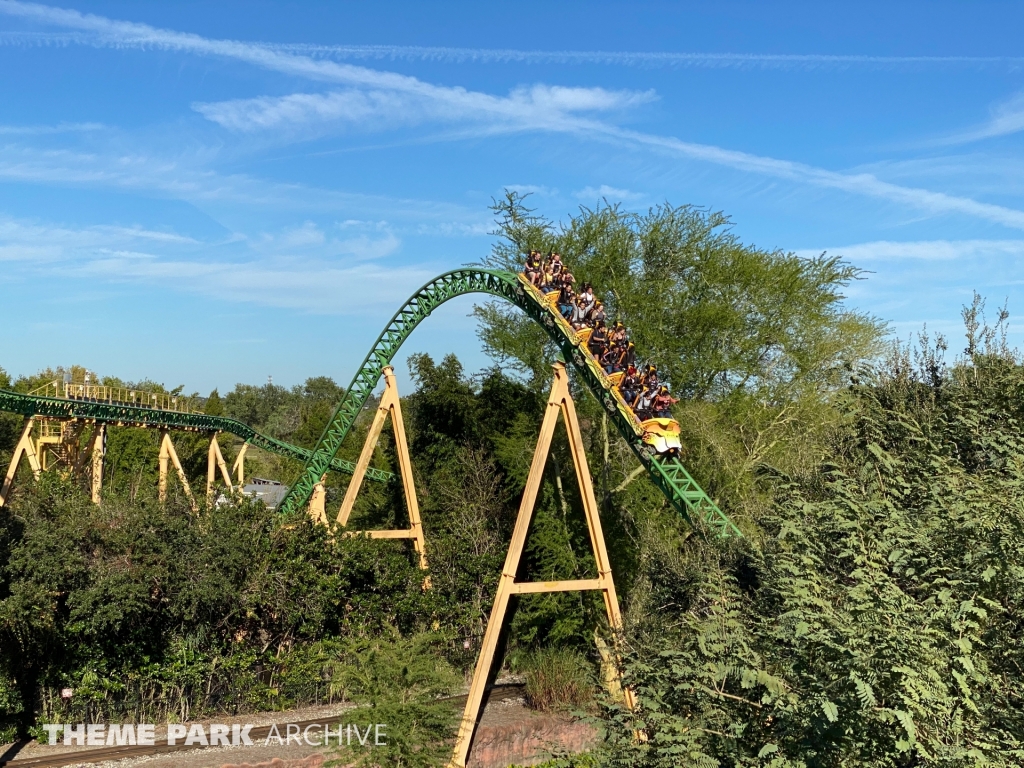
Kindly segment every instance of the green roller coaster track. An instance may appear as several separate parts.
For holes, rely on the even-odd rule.
[[[18,414],[27,417],[40,417],[63,420],[82,420],[111,425],[132,426],[206,432],[227,432],[235,435],[251,445],[288,458],[308,462],[312,456],[312,451],[260,434],[243,423],[233,419],[193,413],[171,411],[105,402],[38,396],[0,390],[0,411]],[[347,461],[332,458],[329,463],[331,469],[351,475],[355,465]],[[387,482],[395,478],[392,473],[372,468],[367,471],[367,477],[380,482]]]
[[[678,457],[657,455],[642,439],[642,431],[630,410],[568,324],[523,278],[511,272],[470,268],[463,268],[440,275],[419,289],[392,318],[363,362],[316,446],[306,459],[305,468],[278,509],[285,514],[296,512],[307,504],[319,480],[328,469],[358,415],[379,381],[384,367],[390,364],[398,350],[412,331],[440,305],[457,296],[473,293],[489,294],[511,302],[540,324],[606,411],[618,430],[646,469],[654,483],[678,512],[692,525],[696,522],[709,526],[721,537],[740,536],[740,532],[690,475]]]
[[[320,439],[312,451],[261,434],[235,419],[106,402],[38,396],[0,390],[0,410],[21,415],[66,420],[76,419],[108,424],[234,434],[249,444],[276,454],[304,462],[304,469],[279,508],[285,515],[306,506],[317,483],[328,469],[352,475],[353,464],[334,457],[380,379],[383,367],[387,366],[411,332],[440,305],[457,296],[473,293],[489,294],[511,302],[540,324],[603,407],[658,487],[676,510],[692,525],[697,521],[712,528],[722,537],[742,535],[690,475],[678,457],[657,455],[642,439],[643,434],[634,416],[567,323],[525,280],[511,272],[466,268],[445,273],[420,288],[393,317],[363,362]],[[388,482],[394,479],[393,473],[370,467],[365,476],[374,481]]]

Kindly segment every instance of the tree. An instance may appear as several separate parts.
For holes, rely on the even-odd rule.
[[[815,438],[828,421],[825,405],[850,371],[877,353],[883,326],[870,316],[845,307],[843,290],[863,272],[836,257],[803,258],[793,254],[744,244],[735,236],[728,216],[692,206],[660,205],[641,215],[607,202],[557,225],[527,209],[524,196],[510,191],[493,205],[500,239],[485,262],[488,267],[520,271],[524,253],[531,249],[559,251],[580,285],[591,282],[599,299],[605,302],[610,319],[624,321],[640,357],[657,365],[661,376],[685,402],[677,407],[691,453],[687,461],[719,491],[745,484],[755,468],[766,463],[786,469],[816,459]],[[527,376],[538,390],[546,385],[555,349],[541,329],[512,307],[490,302],[475,308],[485,349],[499,361]]]
[[[222,400],[217,389],[214,389],[210,394],[207,399],[203,410],[205,414],[213,416],[222,416],[224,413],[224,408]]]

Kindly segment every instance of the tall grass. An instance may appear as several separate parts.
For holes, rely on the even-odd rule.
[[[536,651],[526,656],[520,664],[525,678],[527,704],[534,709],[546,712],[589,708],[594,704],[595,692],[594,676],[590,665],[584,656],[576,650],[552,648]]]

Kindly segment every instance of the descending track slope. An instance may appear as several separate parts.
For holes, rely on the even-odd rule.
[[[130,426],[204,432],[227,432],[235,435],[251,445],[281,456],[301,461],[308,462],[312,455],[312,451],[260,434],[245,424],[233,419],[208,415],[113,403],[22,394],[0,389],[0,411],[18,414],[27,417],[39,417],[63,420],[77,419],[116,426]],[[331,457],[328,468],[348,474],[353,474],[354,464]],[[367,471],[367,478],[386,483],[395,477],[392,473],[372,468]]]
[[[457,296],[473,293],[484,293],[503,299],[517,306],[542,327],[593,394],[602,404],[610,418],[648,472],[652,480],[678,512],[692,524],[696,521],[709,526],[723,537],[742,535],[690,475],[678,457],[658,455],[643,440],[643,431],[638,421],[571,327],[534,287],[519,275],[505,271],[465,268],[442,274],[419,289],[394,316],[366,357],[315,448],[308,457],[302,474],[280,506],[282,513],[295,512],[308,502],[319,479],[327,471],[357,416],[379,381],[383,367],[390,364],[401,345],[414,329],[440,305]]]

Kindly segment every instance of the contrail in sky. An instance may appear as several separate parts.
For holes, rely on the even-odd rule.
[[[925,66],[1003,66],[1013,69],[1024,68],[1024,56],[879,56],[869,55],[721,53],[691,52],[574,51],[568,50],[556,51],[413,46],[361,45],[273,44],[274,49],[312,56],[341,59],[420,60],[448,63],[517,63],[528,64],[613,65],[658,68],[663,67],[750,68],[780,69],[799,68],[843,68],[857,66],[889,67],[910,65]]]
[[[906,68],[939,67],[1024,69],[1024,56],[895,56],[852,54],[789,54],[563,50],[558,51],[417,46],[287,44],[251,42],[247,44],[270,50],[336,60],[356,59],[361,60],[421,61],[457,64],[520,64],[599,65],[647,68],[798,69]],[[96,36],[76,33],[10,31],[0,33],[0,45],[55,46],[96,43]]]

